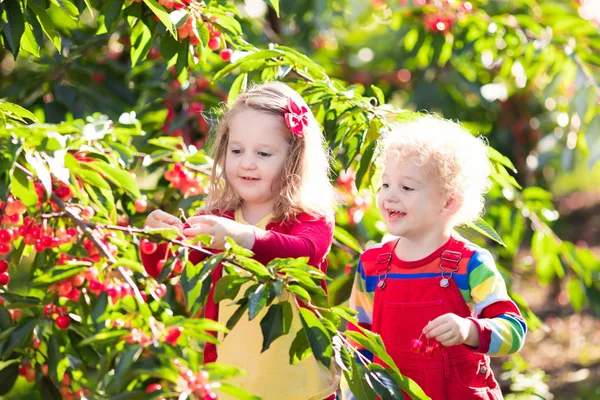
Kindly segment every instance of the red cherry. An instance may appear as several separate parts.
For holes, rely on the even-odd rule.
[[[177,341],[181,335],[183,329],[179,327],[170,327],[165,338],[165,341],[170,344],[176,347]]]
[[[140,249],[142,253],[150,255],[151,254],[155,253],[158,247],[158,245],[146,239],[142,239],[140,242]]]
[[[62,330],[63,330],[68,328],[70,324],[70,318],[66,315],[61,315],[55,320],[56,326]]]
[[[54,312],[55,308],[56,307],[52,304],[46,304],[44,307],[44,314],[47,316]]]
[[[158,391],[162,390],[162,385],[159,383],[152,383],[154,384],[150,384],[146,389],[146,392],[149,393],[156,391]]]
[[[39,349],[41,344],[41,340],[38,338],[34,338],[32,344],[34,349],[37,350]]]
[[[219,54],[221,59],[225,62],[229,62],[231,60],[232,54],[232,50],[230,49],[222,49]]]
[[[85,206],[87,207],[83,207],[81,211],[81,214],[84,218],[89,219],[93,217],[95,213],[94,209],[90,206]]]
[[[208,42],[208,46],[212,51],[219,49],[221,45],[221,39],[218,37],[214,36],[210,38]]]
[[[422,353],[425,348],[425,342],[419,339],[412,339],[410,343],[410,348],[412,352],[417,353]]]
[[[0,254],[3,255],[7,254],[10,252],[11,246],[6,243],[0,243]]]
[[[427,346],[423,352],[423,355],[428,358],[430,358],[434,356],[435,352],[433,346]]]
[[[58,188],[53,192],[60,198],[60,199],[64,201],[68,201],[73,195],[71,189],[67,186],[62,186]]]
[[[12,239],[12,230],[8,229],[1,229],[0,232],[0,242],[7,243],[11,241]]]
[[[146,199],[142,198],[143,199],[137,199],[134,204],[134,208],[136,212],[140,213],[144,213],[147,209],[147,203]]]
[[[57,289],[59,296],[64,297],[65,297],[70,293],[73,288],[73,287],[70,281],[66,280],[64,280],[57,285]]]
[[[85,282],[86,281],[85,277],[81,274],[80,274],[73,276],[71,279],[72,284],[77,287],[78,287],[82,286]]]
[[[443,346],[440,342],[436,341],[433,341],[432,347],[435,352],[438,352],[443,350]]]
[[[6,273],[8,270],[8,264],[6,260],[0,260],[0,274]]]
[[[5,286],[9,283],[10,279],[10,276],[6,273],[1,273],[0,276],[0,284],[1,286]]]
[[[154,290],[154,293],[156,297],[160,298],[164,297],[167,291],[166,285],[164,284],[158,284]]]

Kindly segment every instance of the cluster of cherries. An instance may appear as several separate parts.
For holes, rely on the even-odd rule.
[[[167,170],[164,175],[166,180],[170,182],[173,187],[179,189],[183,196],[192,196],[206,193],[207,189],[199,177],[190,170],[182,165],[181,163],[175,163],[172,169]]]
[[[44,314],[50,318],[53,319],[57,327],[62,330],[67,329],[70,325],[70,318],[68,315],[68,310],[66,306],[57,306],[54,304],[46,304],[44,307]]]
[[[422,332],[418,339],[412,339],[410,343],[410,350],[415,353],[420,354],[428,358],[432,357],[438,352],[443,351],[443,345],[436,340],[427,338],[423,339],[422,340],[423,334]]]
[[[168,0],[158,0],[158,3],[167,9],[167,10],[189,8],[190,13],[186,21],[182,26],[178,27],[178,38],[180,42],[189,37],[190,45],[197,45],[201,43],[196,28],[196,21],[201,21],[206,27],[210,35],[208,46],[213,51],[217,50],[221,48],[221,32],[213,27],[212,22],[218,22],[218,19],[214,16],[211,17],[211,22],[205,21],[202,19],[202,4],[189,0],[182,0],[178,1]],[[229,62],[232,54],[232,49],[224,48],[220,50],[219,55],[224,62]]]

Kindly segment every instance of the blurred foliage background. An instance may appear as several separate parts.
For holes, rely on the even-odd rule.
[[[253,81],[285,79],[304,95],[322,125],[334,156],[333,173],[343,201],[337,215],[336,243],[330,257],[330,304],[343,304],[347,299],[359,250],[383,239],[385,232],[371,194],[377,187],[368,166],[378,129],[402,115],[387,116],[385,110],[427,111],[460,121],[475,134],[485,135],[492,147],[495,187],[489,192],[485,223],[460,232],[492,249],[532,329],[524,353],[496,366],[504,390],[512,398],[600,398],[600,340],[598,336],[600,309],[600,162],[600,4],[597,0],[561,1],[507,0],[386,0],[208,1],[184,1],[6,0],[0,4],[2,37],[0,53],[0,98],[27,108],[44,124],[103,116],[115,121],[136,121],[147,135],[130,138],[135,151],[122,147],[113,148],[132,166],[139,187],[148,198],[149,209],[201,208],[207,185],[207,162],[202,151],[219,116],[220,106]],[[124,213],[121,222],[141,227],[145,213]],[[188,15],[201,15],[194,30],[184,33]],[[163,18],[177,26],[179,40],[170,35]],[[184,175],[173,173],[175,162],[184,165]],[[493,227],[500,240],[491,240],[488,227]],[[305,54],[315,65],[307,63],[300,55]],[[555,363],[560,354],[565,362]]]

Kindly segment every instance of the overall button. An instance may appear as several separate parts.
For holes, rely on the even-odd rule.
[[[487,370],[487,367],[485,366],[481,366],[479,369],[479,373],[482,374],[486,374]]]

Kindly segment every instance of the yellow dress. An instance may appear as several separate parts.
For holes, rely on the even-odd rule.
[[[293,316],[290,333],[276,339],[265,352],[261,353],[263,339],[260,322],[267,312],[269,307],[264,308],[251,322],[248,317],[248,313],[241,317],[237,324],[225,338],[220,334],[221,344],[218,348],[218,362],[239,367],[246,371],[246,375],[230,380],[231,383],[265,400],[321,400],[335,393],[339,385],[340,374],[333,359],[330,368],[324,367],[313,355],[294,365],[289,364],[289,350],[297,332],[302,328],[298,306],[287,291],[283,291],[280,297],[274,303],[290,300],[292,306]],[[219,323],[225,325],[237,308],[235,302],[240,299],[252,282],[249,282],[242,286],[238,295],[234,301],[225,300],[219,303]],[[270,214],[254,226],[264,229],[271,218]],[[240,209],[235,214],[235,221],[246,224]],[[233,399],[233,397],[220,393],[218,399]]]

